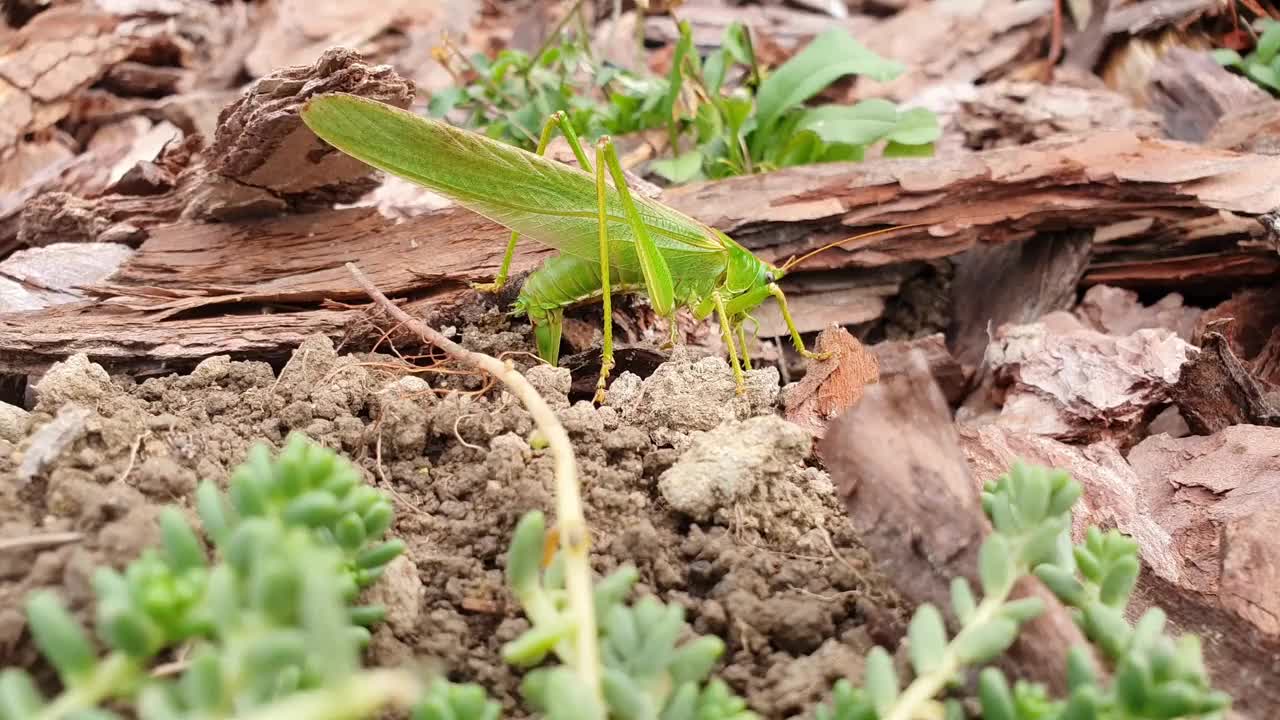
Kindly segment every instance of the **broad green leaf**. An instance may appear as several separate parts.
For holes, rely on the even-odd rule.
[[[933,143],[929,143],[917,145],[904,145],[890,140],[886,145],[882,152],[883,157],[890,158],[901,158],[932,157],[935,149]]]
[[[786,62],[760,84],[756,97],[759,110],[759,125],[767,129],[787,111],[801,105],[839,78],[849,75],[864,75],[881,82],[892,80],[905,68],[899,63],[882,58],[859,43],[844,28],[834,28],[817,37],[806,48]]]
[[[830,143],[825,145],[820,157],[818,159],[819,162],[861,162],[865,156],[865,147],[860,145],[854,145],[843,143]]]
[[[1214,60],[1223,66],[1243,69],[1244,63],[1244,59],[1236,50],[1230,49],[1215,49],[1210,53]]]
[[[1280,50],[1280,23],[1267,18],[1268,22],[1261,24],[1262,33],[1258,40],[1254,51],[1261,62],[1265,64],[1270,64]]]
[[[870,145],[889,135],[898,126],[899,114],[893,103],[882,99],[868,99],[851,106],[827,105],[805,111],[797,129],[813,130],[825,141],[846,143],[858,145]]]
[[[923,108],[912,108],[899,113],[897,123],[888,136],[888,140],[905,145],[922,145],[935,142],[941,135],[941,130],[936,115],[930,110]]]
[[[722,39],[721,46],[736,62],[749,66],[754,62],[748,32],[744,25],[740,22],[735,21],[727,27]]]
[[[1280,91],[1280,73],[1266,65],[1255,63],[1250,63],[1245,66],[1245,73],[1255,81],[1273,90]]]
[[[651,170],[673,184],[681,184],[689,182],[697,178],[701,172],[703,156],[700,150],[695,149],[686,152],[674,158],[665,158],[653,161],[650,165]]]
[[[728,72],[728,63],[726,51],[722,48],[711,53],[708,57],[703,70],[703,78],[707,91],[713,95],[718,94]]]

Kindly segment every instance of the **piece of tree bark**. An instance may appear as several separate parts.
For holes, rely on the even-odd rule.
[[[1138,542],[1143,571],[1127,614],[1132,623],[1154,604],[1168,613],[1173,632],[1193,632],[1201,635],[1213,684],[1234,696],[1238,715],[1259,718],[1273,717],[1280,695],[1265,679],[1273,674],[1271,657],[1280,643],[1276,598],[1280,598],[1280,553],[1276,552],[1274,520],[1280,501],[1266,475],[1279,438],[1264,439],[1259,433],[1280,433],[1277,429],[1237,426],[1221,436],[1176,440],[1163,435],[1150,437],[1131,450],[1128,462],[1109,442],[1075,447],[1048,438],[991,426],[960,428],[961,442],[970,467],[979,479],[991,479],[1017,459],[1066,470],[1085,488],[1073,521],[1073,537],[1078,542],[1087,526],[1119,530]],[[1260,500],[1256,516],[1245,509]]]
[[[1185,360],[1196,350],[1167,329],[1142,329],[1124,337],[1115,337],[1084,328],[1066,331],[1054,330],[1047,321],[1023,325],[1008,325],[998,329],[984,359],[999,394],[1001,408],[997,422],[1014,430],[1046,435],[1063,441],[1088,442],[1111,439],[1125,447],[1137,441],[1142,429],[1168,401]]]
[[[974,367],[981,363],[992,331],[1006,323],[1019,324],[1031,322],[1054,310],[1068,309],[1074,303],[1077,286],[1086,269],[1092,246],[1091,233],[1078,231],[1073,233],[1046,234],[995,246],[978,246],[956,257],[957,270],[951,286],[951,326],[948,333],[954,354],[961,364]]]
[[[1280,428],[1237,425],[1212,435],[1174,439],[1163,436],[1149,437],[1131,451],[1128,458],[1137,476],[1141,512],[1154,520],[1171,540],[1175,564],[1171,569],[1154,566],[1140,577],[1134,611],[1157,605],[1166,611],[1177,630],[1197,633],[1204,639],[1206,659],[1217,671],[1213,676],[1216,685],[1233,694],[1236,710],[1258,719],[1274,717],[1280,706],[1280,685],[1275,684],[1275,658],[1280,656],[1280,553],[1274,540],[1280,530],[1280,499],[1275,470],[1280,459]]]
[[[980,506],[978,484],[966,469],[958,435],[944,396],[930,375],[923,353],[916,353],[909,362],[908,371],[869,387],[861,402],[830,425],[820,451],[862,539],[877,561],[890,569],[898,591],[912,606],[930,602],[955,621],[950,612],[949,586],[954,577],[965,577],[977,587],[977,554],[990,528]],[[1034,578],[1025,578],[1015,587],[1014,596],[1033,594],[1045,601],[1046,613],[1024,626],[1018,641],[1001,662],[1008,672],[1043,682],[1058,694],[1065,690],[1066,648],[1087,643],[1061,604]]]
[[[879,361],[877,356],[866,348],[844,328],[834,324],[818,335],[814,348],[817,353],[831,353],[828,358],[813,362],[800,382],[786,389],[784,397],[784,418],[810,430],[816,440],[824,437],[828,423],[861,400],[866,387],[879,381]]]
[[[1170,137],[1191,142],[1203,142],[1211,135],[1223,117],[1241,110],[1257,107],[1272,108],[1270,114],[1274,116],[1278,102],[1255,83],[1244,77],[1230,72],[1214,60],[1208,52],[1175,46],[1163,54],[1152,69],[1150,79],[1150,96],[1153,109],[1161,114]]]
[[[947,348],[945,337],[941,332],[911,340],[884,341],[870,346],[871,352],[876,356],[879,367],[879,373],[881,378],[908,373],[910,365],[910,358],[914,352],[922,352],[928,364],[931,375],[939,385],[948,403],[955,405],[963,398],[969,379],[964,369]]]
[[[1178,380],[1171,390],[1171,396],[1191,429],[1198,434],[1208,434],[1220,431],[1234,425],[1246,424],[1280,426],[1280,393],[1275,388],[1259,382],[1233,352],[1224,336],[1213,325],[1201,338],[1201,350],[1182,367]]]
[[[108,243],[57,243],[17,252],[0,262],[0,314],[18,311],[31,310],[84,299],[83,287],[93,284],[114,272],[133,252],[127,246]]]
[[[1139,300],[1137,292],[1103,285],[1095,285],[1086,292],[1073,313],[1087,325],[1100,332],[1118,336],[1129,335],[1141,329],[1162,328],[1173,332],[1184,341],[1194,344],[1196,337],[1196,328],[1204,312],[1199,308],[1185,305],[1182,296],[1177,293],[1171,293],[1150,306],[1144,306]]]

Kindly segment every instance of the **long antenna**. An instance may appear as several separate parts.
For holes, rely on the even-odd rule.
[[[788,272],[790,268],[816,255],[836,247],[858,240],[865,240],[896,231],[936,224],[931,222],[915,223],[876,230],[842,239],[828,244],[789,260],[779,269],[784,273]]]

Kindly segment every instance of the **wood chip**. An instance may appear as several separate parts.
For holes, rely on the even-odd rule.
[[[1182,367],[1177,384],[1171,389],[1171,396],[1193,432],[1200,434],[1214,433],[1234,425],[1249,424],[1280,426],[1280,392],[1274,387],[1259,381],[1231,350],[1225,338],[1220,333],[1210,330],[1205,333],[1201,341],[1201,350]]]
[[[1171,292],[1152,305],[1146,306],[1141,303],[1136,292],[1104,285],[1096,285],[1087,291],[1074,312],[1085,324],[1100,332],[1120,336],[1129,335],[1141,329],[1160,328],[1172,331],[1180,338],[1190,343],[1195,341],[1197,326],[1204,311],[1198,308],[1185,305],[1182,295]]]
[[[923,353],[915,353],[906,372],[869,387],[861,402],[831,424],[819,450],[866,546],[879,563],[890,569],[896,588],[912,606],[927,602],[944,609],[950,607],[949,588],[953,577],[966,577],[977,587],[977,552],[989,529],[979,503],[978,481],[967,472],[959,437],[944,396],[930,375]],[[1014,589],[1015,596],[1035,595],[1045,602],[1047,612],[1024,627],[1019,640],[1000,664],[1018,668],[1019,676],[1034,678],[1061,693],[1066,675],[1063,647],[1087,644],[1063,607],[1036,579],[1024,579]]]
[[[815,352],[832,354],[829,358],[811,363],[803,379],[797,384],[787,388],[784,398],[784,418],[812,431],[815,438],[823,437],[829,422],[857,403],[862,398],[865,387],[879,381],[879,361],[877,355],[871,352],[843,327],[833,325],[818,335],[814,348]]]

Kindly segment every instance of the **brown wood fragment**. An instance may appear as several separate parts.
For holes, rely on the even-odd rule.
[[[819,450],[865,544],[879,563],[891,569],[899,593],[912,605],[929,602],[945,612],[950,607],[949,587],[953,577],[966,577],[977,587],[977,551],[990,528],[979,505],[978,482],[967,471],[958,435],[945,399],[930,374],[923,353],[916,353],[909,362],[908,371],[869,387],[861,402],[831,424]],[[1062,605],[1035,579],[1024,579],[1015,587],[1014,596],[1033,594],[1045,601],[1047,613],[1024,626],[1019,640],[1000,663],[1020,676],[1043,682],[1059,694],[1065,688],[1065,648],[1086,642]]]
[[[814,349],[817,353],[831,353],[827,359],[811,362],[803,379],[787,389],[784,399],[784,418],[812,431],[815,438],[822,438],[829,422],[857,403],[862,398],[865,387],[879,381],[879,359],[843,327],[833,325],[818,335]]]
[[[1171,390],[1172,398],[1191,429],[1198,434],[1209,434],[1223,430],[1232,425],[1246,424],[1280,426],[1280,394],[1276,388],[1259,382],[1236,356],[1223,335],[1211,329],[1205,332],[1201,340],[1201,351],[1192,357],[1182,368],[1178,381]]]
[[[1073,313],[1086,324],[1099,332],[1120,336],[1131,334],[1141,329],[1162,328],[1172,331],[1180,338],[1188,342],[1195,343],[1197,325],[1204,311],[1198,308],[1185,305],[1182,296],[1177,293],[1170,293],[1148,307],[1139,301],[1137,292],[1103,285],[1095,285],[1086,292]]]
[[[957,270],[951,286],[952,318],[948,334],[956,357],[962,365],[975,366],[980,364],[992,330],[1007,323],[1020,324],[1033,321],[1051,311],[1069,308],[1074,303],[1077,286],[1086,269],[1092,245],[1091,232],[1038,235],[1024,240],[993,246],[978,246],[956,258]]]
[[[1153,435],[1131,450],[1128,459],[1135,472],[1139,511],[1157,523],[1170,544],[1172,565],[1152,565],[1140,577],[1134,610],[1139,612],[1152,605],[1163,608],[1178,631],[1196,633],[1204,640],[1206,659],[1214,670],[1214,683],[1234,696],[1236,710],[1251,718],[1270,718],[1280,706],[1280,687],[1275,682],[1275,658],[1280,656],[1280,551],[1274,541],[1280,529],[1280,493],[1275,469],[1280,461],[1280,428],[1237,425],[1211,435],[1180,438]]]
[[[1072,316],[1057,312],[1038,323],[1004,326],[997,331],[983,360],[1000,394],[999,423],[1014,430],[1046,435],[1064,441],[1091,442],[1109,438],[1124,446],[1136,441],[1143,428],[1168,401],[1181,367],[1194,348],[1166,329],[1142,329],[1121,338],[1082,328],[1055,328],[1049,319],[1079,324]]]
[[[1214,131],[1224,116],[1253,107],[1272,107],[1271,114],[1275,113],[1275,106],[1280,104],[1255,83],[1240,75],[1229,72],[1213,59],[1208,52],[1175,46],[1163,54],[1152,70],[1150,94],[1153,109],[1162,114],[1169,136],[1175,139],[1197,142],[1205,141]],[[1217,147],[1229,148],[1234,141]]]
[[[941,332],[911,340],[900,340],[880,342],[869,347],[878,359],[880,378],[907,373],[910,365],[909,360],[913,353],[922,352],[929,366],[930,373],[938,384],[949,404],[958,403],[964,396],[969,380],[965,370],[947,348],[945,336]]]
[[[109,275],[133,253],[125,245],[106,243],[57,243],[42,247],[19,251],[0,261],[0,313],[31,310],[84,299],[83,287],[93,284]]]

